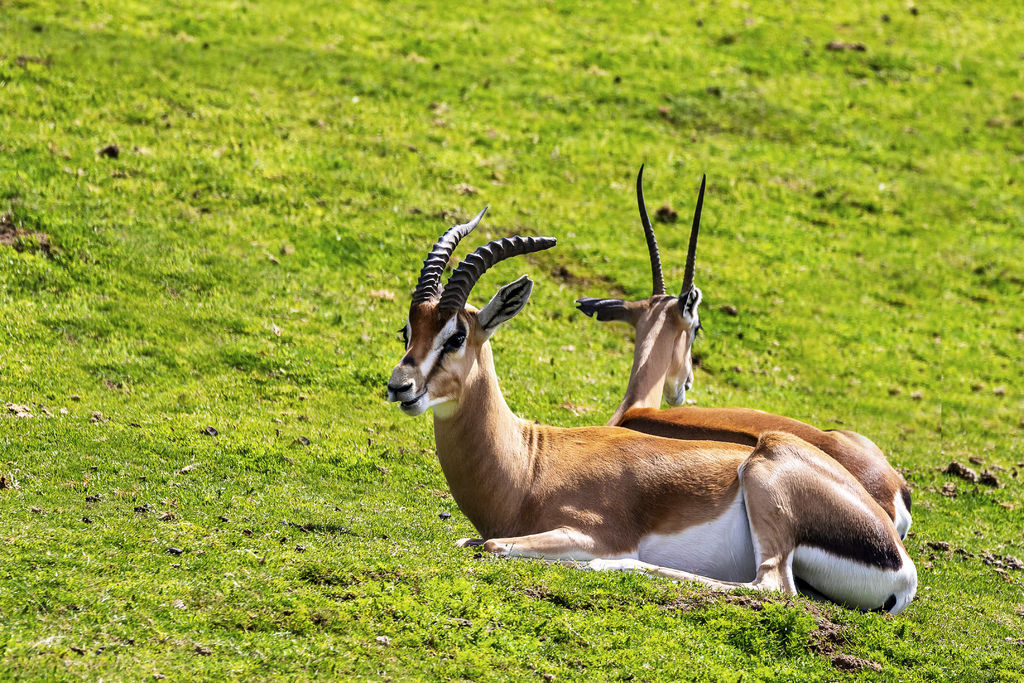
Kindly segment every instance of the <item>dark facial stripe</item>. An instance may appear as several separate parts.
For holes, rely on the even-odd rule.
[[[426,389],[435,375],[443,365],[444,359],[448,352],[444,347],[446,340],[442,344],[441,350],[437,359],[424,379],[424,388]],[[458,323],[455,331],[451,336],[467,335],[467,329],[460,319]]]

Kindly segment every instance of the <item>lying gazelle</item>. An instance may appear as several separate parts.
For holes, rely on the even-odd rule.
[[[469,223],[450,228],[435,245],[423,264],[404,331],[406,351],[387,384],[388,398],[413,417],[433,408],[437,455],[454,499],[484,539],[462,539],[459,546],[476,546],[501,555],[587,562],[590,569],[633,569],[672,579],[697,581],[717,589],[751,588],[795,593],[797,577],[829,599],[863,609],[902,610],[916,594],[916,570],[888,517],[848,472],[816,448],[789,433],[763,433],[754,448],[724,442],[666,439],[616,427],[555,428],[520,419],[510,411],[499,388],[488,340],[498,328],[524,308],[533,287],[526,275],[505,286],[480,310],[466,304],[470,291],[486,269],[505,259],[555,246],[553,237],[502,237],[478,249],[458,266],[442,291],[439,278],[456,244],[480,222],[483,211]]]
[[[660,410],[661,395],[671,405],[680,406],[693,382],[691,351],[693,340],[700,326],[698,308],[703,294],[693,283],[696,246],[705,185],[702,179],[691,231],[683,285],[678,298],[666,294],[657,242],[644,204],[641,166],[636,188],[639,211],[646,237],[653,274],[653,292],[651,297],[637,301],[614,299],[583,298],[576,301],[580,311],[601,321],[624,321],[636,327],[636,337],[633,364],[625,397],[608,423],[651,434],[678,439],[710,439],[754,446],[762,434],[770,430],[794,434],[818,447],[849,470],[892,519],[901,537],[905,537],[911,523],[909,489],[904,479],[888,462],[881,450],[869,439],[850,430],[821,430],[793,419],[750,409],[685,407]]]

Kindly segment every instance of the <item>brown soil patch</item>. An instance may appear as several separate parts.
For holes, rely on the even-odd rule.
[[[44,233],[27,231],[17,225],[14,215],[6,211],[0,215],[0,245],[9,246],[20,252],[43,253],[47,258],[52,258],[52,246],[49,236]]]
[[[661,223],[670,224],[675,223],[678,219],[678,213],[671,205],[665,204],[656,210],[655,215],[655,220]]]
[[[818,627],[811,632],[809,649],[827,658],[837,670],[847,672],[869,670],[880,672],[883,667],[877,662],[840,652],[836,650],[847,643],[846,627],[833,621],[817,607],[812,605],[807,607],[808,612],[815,618]]]
[[[826,45],[826,49],[830,51],[848,51],[863,52],[867,51],[867,47],[865,44],[857,42],[831,41]]]
[[[604,275],[588,276],[572,271],[564,265],[560,265],[549,270],[551,277],[568,285],[585,288],[592,287],[602,287],[605,291],[603,295],[609,298],[620,298],[625,296],[625,289],[612,278]]]
[[[952,475],[973,483],[978,482],[978,476],[976,471],[956,461],[951,461],[947,467],[943,471],[944,473]]]
[[[815,619],[816,627],[809,635],[808,650],[828,659],[837,670],[847,672],[870,670],[878,672],[882,670],[882,666],[877,662],[837,651],[847,643],[846,626],[833,621],[820,607],[813,604],[802,604],[801,607]],[[685,612],[708,607],[713,601],[722,601],[756,611],[761,610],[766,603],[773,600],[749,595],[709,593],[692,597],[682,597],[663,606],[664,609]],[[788,599],[781,602],[791,608],[795,603]]]

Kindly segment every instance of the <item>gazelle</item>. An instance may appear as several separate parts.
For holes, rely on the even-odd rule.
[[[524,308],[533,286],[526,275],[505,286],[479,311],[466,303],[473,286],[488,268],[507,258],[553,247],[555,238],[518,236],[495,240],[477,249],[458,266],[442,291],[439,278],[455,246],[481,219],[485,210],[468,223],[451,228],[439,239],[423,264],[404,330],[405,352],[389,379],[386,395],[411,417],[432,409],[437,455],[454,499],[483,538],[460,540],[459,546],[476,546],[501,555],[587,562],[590,569],[634,569],[677,580],[693,580],[723,591],[741,587],[795,592],[797,577],[830,599],[862,609],[902,610],[916,594],[916,570],[888,517],[844,468],[801,439],[778,431],[761,435],[755,447],[719,442],[666,439],[616,427],[556,428],[518,418],[508,407],[499,388],[489,342],[495,331]]]
[[[864,487],[893,521],[902,539],[911,526],[909,489],[904,479],[889,463],[880,449],[868,438],[848,430],[820,430],[797,420],[752,409],[683,407],[659,410],[662,394],[670,405],[680,406],[693,382],[691,351],[695,336],[700,327],[698,308],[703,294],[694,284],[694,264],[705,185],[702,179],[691,231],[683,284],[679,297],[666,294],[657,242],[644,203],[641,166],[636,188],[639,211],[647,242],[653,275],[653,292],[649,298],[636,301],[613,299],[583,298],[576,300],[579,310],[602,321],[624,321],[634,326],[636,333],[633,363],[625,396],[608,423],[651,434],[678,439],[710,439],[754,446],[766,431],[783,431],[797,436],[819,448],[843,465]]]

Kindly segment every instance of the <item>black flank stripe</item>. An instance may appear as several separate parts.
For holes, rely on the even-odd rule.
[[[902,566],[902,561],[898,551],[892,543],[888,543],[881,539],[872,539],[868,541],[841,536],[837,538],[823,539],[805,539],[804,544],[818,548],[826,552],[853,560],[866,565],[894,571],[899,570]]]

